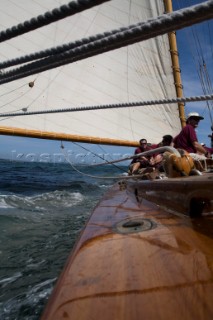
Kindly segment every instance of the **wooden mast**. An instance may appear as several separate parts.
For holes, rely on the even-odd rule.
[[[179,98],[183,97],[183,88],[181,78],[181,72],[179,63],[178,52],[177,44],[176,39],[176,32],[172,32],[168,34],[169,40],[170,48],[172,63],[173,72],[177,97]],[[184,104],[185,103],[182,102],[178,103],[179,113],[182,128],[183,127],[184,127],[186,123],[185,119]],[[169,13],[173,11],[172,2],[172,0],[164,0],[165,8],[167,13]]]

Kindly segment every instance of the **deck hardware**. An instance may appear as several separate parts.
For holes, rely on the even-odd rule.
[[[118,182],[120,191],[125,190],[126,190],[127,186],[126,182],[124,181],[120,181]]]
[[[129,218],[131,219],[126,219],[119,222],[115,227],[115,231],[116,231],[120,233],[127,234],[132,233],[136,233],[153,229],[155,226],[155,225],[152,220],[148,219],[138,218]]]

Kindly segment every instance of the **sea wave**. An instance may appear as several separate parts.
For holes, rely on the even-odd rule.
[[[14,207],[10,205],[5,201],[5,197],[6,197],[8,196],[0,196],[0,208],[12,208]]]
[[[18,277],[19,279],[22,275],[22,273],[20,272],[15,273],[13,276],[6,278],[4,278],[0,280],[0,287],[4,288],[5,287],[9,284],[17,280]]]
[[[34,196],[12,195],[0,195],[0,208],[17,208],[22,210],[26,210],[35,212],[39,212],[48,210],[48,211],[52,208],[62,208],[60,209],[72,207],[80,203],[84,200],[84,195],[79,192],[71,192],[64,190],[56,190],[52,192],[48,192],[40,194]]]
[[[57,277],[61,271],[65,262],[89,216],[98,201],[106,190],[115,181],[108,179],[93,179],[90,175],[113,176],[113,168],[82,168],[89,175],[84,176],[64,165],[54,165],[46,164],[41,167],[30,163],[13,163],[0,161],[1,167],[0,204],[0,258],[1,262],[0,275],[2,281],[0,285],[5,287],[1,290],[0,319],[5,320],[17,319],[24,320],[38,320]]]
[[[2,314],[4,318],[0,318],[5,320],[18,319],[24,319],[22,320],[32,319],[30,320],[38,319],[38,316],[41,312],[44,306],[44,302],[50,294],[53,288],[56,278],[52,278],[37,284],[31,288],[24,294],[20,294],[8,300],[0,305],[0,314]],[[38,306],[35,309],[35,303]]]

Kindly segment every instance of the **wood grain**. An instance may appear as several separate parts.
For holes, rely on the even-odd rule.
[[[213,319],[213,216],[192,219],[183,215],[177,215],[162,209],[157,205],[145,200],[141,202],[140,207],[130,198],[125,190],[120,191],[116,184],[104,197],[94,210],[73,251],[60,278],[43,315],[42,320],[58,320],[62,319],[83,320],[95,319],[109,320],[168,319],[192,320],[197,319]],[[134,219],[146,219],[151,222],[152,228],[145,231],[140,231],[121,233],[116,229],[116,225],[123,220],[128,222]]]

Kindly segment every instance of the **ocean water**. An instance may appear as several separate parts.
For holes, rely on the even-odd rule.
[[[86,222],[93,209],[103,194],[115,181],[111,179],[93,179],[89,175],[110,177],[123,174],[126,168],[119,169],[111,166],[95,167],[78,167],[86,176],[76,171],[68,164],[56,164],[16,162],[0,160],[0,167],[0,258],[0,320],[35,320],[39,319],[50,294],[79,234]]]

